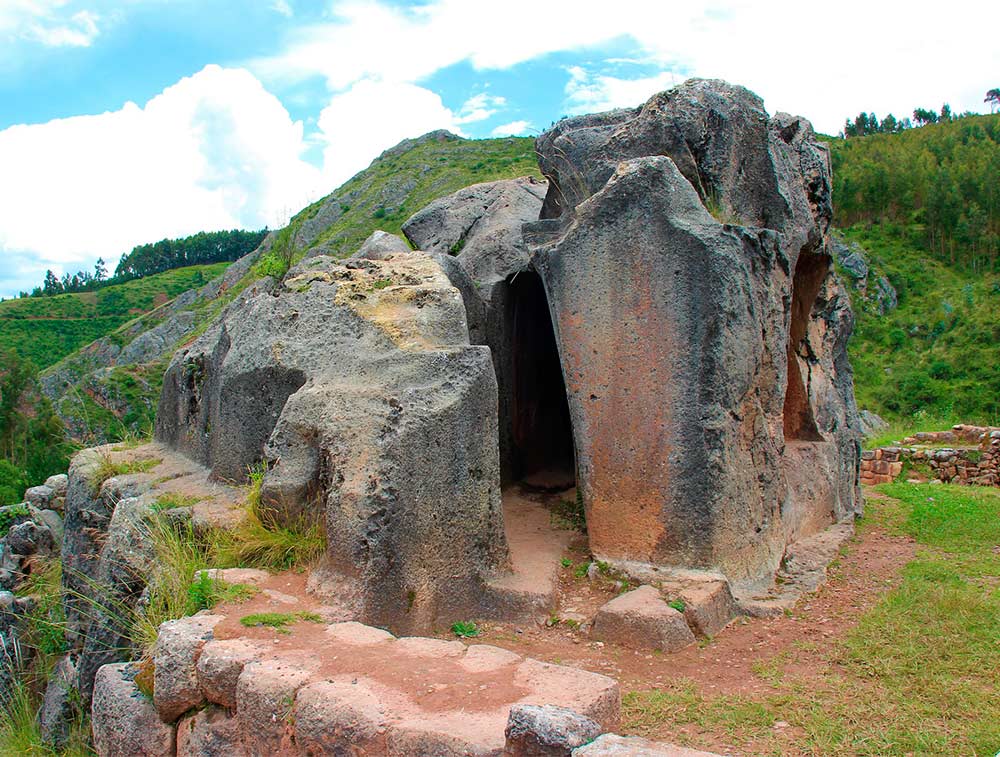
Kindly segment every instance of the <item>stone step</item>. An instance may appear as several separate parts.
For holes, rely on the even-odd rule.
[[[550,510],[544,505],[547,499],[571,495],[547,495],[529,492],[520,487],[510,487],[503,492],[504,523],[512,571],[487,583],[486,615],[498,619],[509,619],[547,614],[556,606],[560,561],[576,532],[554,527]]]
[[[596,722],[604,732],[619,725],[620,688],[614,679],[573,668],[540,662],[497,647],[420,637],[397,638],[386,631],[352,621],[329,624],[300,622],[275,645],[258,636],[219,638],[233,625],[222,616],[205,613],[163,624],[154,657],[154,702],[139,694],[122,696],[138,669],[119,666],[100,676],[94,702],[106,703],[112,696],[119,704],[103,708],[94,726],[100,757],[125,755],[120,729],[149,720],[151,706],[158,714],[157,734],[164,745],[175,738],[179,749],[162,754],[201,755],[198,744],[223,743],[230,755],[355,754],[382,755],[500,755],[504,752],[509,713],[517,705],[549,705],[565,708]]]

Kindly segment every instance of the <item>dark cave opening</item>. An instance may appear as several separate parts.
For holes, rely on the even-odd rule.
[[[507,315],[511,368],[510,406],[512,434],[511,467],[515,480],[520,480],[529,486],[552,491],[568,489],[575,484],[575,457],[572,426],[560,358],[544,286],[539,275],[532,271],[522,271],[509,281]]]
[[[830,261],[827,256],[801,253],[796,263],[792,285],[791,317],[787,350],[787,381],[783,413],[784,436],[786,440],[805,441],[822,441],[809,397],[808,376],[803,376],[801,363],[805,362],[807,366],[813,357],[808,341],[808,326],[812,309],[828,271]]]

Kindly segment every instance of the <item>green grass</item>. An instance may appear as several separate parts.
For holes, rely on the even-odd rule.
[[[69,742],[63,750],[54,750],[44,744],[35,716],[41,701],[39,694],[23,681],[16,681],[10,691],[4,707],[0,708],[0,754],[21,757],[92,757],[97,753],[90,747],[89,732],[89,725],[85,714],[79,713],[71,725]]]
[[[851,297],[858,322],[849,346],[858,405],[878,412],[901,430],[943,430],[958,422],[989,424],[1000,423],[1000,372],[994,368],[1000,363],[1000,321],[994,316],[1000,308],[1000,272],[970,270],[945,264],[921,247],[919,228],[889,225],[860,226],[844,229],[845,236],[866,248],[876,269],[885,273],[898,292],[899,306],[883,316],[855,292]]]
[[[149,458],[133,460],[114,461],[110,455],[105,454],[101,459],[97,468],[92,477],[92,488],[95,496],[104,482],[113,477],[150,471],[163,461],[158,458]]]
[[[308,521],[304,518],[279,521],[275,513],[261,504],[261,488],[266,469],[259,466],[250,471],[250,481],[247,492],[244,518],[238,526],[231,531],[219,534],[215,553],[220,562],[229,565],[276,570],[283,570],[311,563],[318,559],[325,550],[326,542],[322,524]]]
[[[190,289],[204,284],[222,273],[229,264],[219,263],[178,269],[89,292],[7,300],[0,303],[0,351],[13,348],[20,357],[29,359],[40,368],[48,367],[87,344],[114,331],[123,324]]]
[[[277,235],[274,254],[266,265],[269,273],[282,273],[283,260],[297,259],[311,247],[321,246],[338,257],[352,254],[371,233],[379,229],[400,235],[403,222],[433,201],[472,184],[529,175],[540,177],[532,138],[511,137],[498,139],[430,141],[381,156],[367,169],[354,177],[330,195],[314,203],[293,217],[288,227]],[[302,247],[297,239],[306,227],[321,211],[330,214],[325,216],[328,223],[308,245]]]
[[[198,572],[188,588],[189,607],[194,608],[194,612],[211,609],[217,604],[227,602],[242,602],[248,600],[258,593],[258,588],[245,584],[229,584],[222,580],[211,576],[207,571]]]
[[[903,569],[900,585],[889,592],[841,639],[830,646],[823,675],[806,679],[784,669],[785,662],[795,662],[794,653],[773,665],[753,667],[756,674],[771,685],[772,693],[750,697],[708,695],[692,681],[675,680],[660,688],[627,692],[623,700],[625,731],[669,737],[690,726],[733,745],[753,744],[754,753],[832,755],[994,755],[1000,748],[1000,697],[996,697],[996,683],[1000,678],[1000,518],[1000,491],[974,487],[890,484],[878,488],[892,499],[870,501],[861,529],[879,528],[913,537],[921,545],[915,559]],[[778,719],[790,723],[796,730],[780,737],[773,728]],[[703,737],[683,735],[668,739],[708,747]]]
[[[283,613],[267,612],[249,614],[240,618],[240,623],[247,627],[257,627],[266,626],[281,631],[286,630],[286,627],[300,621],[319,623],[323,622],[322,617],[315,613],[309,612]]]
[[[181,508],[189,508],[201,501],[200,497],[179,494],[174,492],[166,492],[159,495],[155,501],[150,505],[150,509],[154,512],[158,513],[167,510]]]
[[[5,506],[4,510],[0,510],[0,535],[6,535],[14,521],[21,517],[26,517],[31,515],[27,505],[21,502]]]
[[[451,631],[457,636],[461,638],[472,638],[480,635],[480,631],[476,623],[469,621],[461,621],[454,623],[451,627]]]

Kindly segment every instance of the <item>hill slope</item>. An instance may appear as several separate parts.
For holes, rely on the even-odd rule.
[[[848,239],[861,245],[875,274],[885,276],[898,293],[898,307],[881,314],[874,300],[853,289],[857,326],[850,348],[859,404],[901,423],[937,425],[957,422],[1000,423],[1000,245],[1000,115],[968,117],[898,133],[831,141],[834,164],[836,222]]]
[[[45,368],[96,339],[114,331],[123,324],[164,304],[184,292],[202,285],[221,274],[228,264],[216,263],[182,268],[102,288],[96,291],[14,299],[0,302],[0,351],[13,350],[23,359],[32,361],[38,368]]]

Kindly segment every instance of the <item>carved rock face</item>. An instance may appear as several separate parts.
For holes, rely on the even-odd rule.
[[[845,344],[853,322],[826,248],[830,215],[830,176],[825,147],[815,142],[808,122],[781,114],[769,119],[756,95],[725,83],[695,80],[655,96],[641,108],[564,120],[538,139],[536,151],[550,185],[539,223],[524,227],[532,262],[544,281],[562,359],[592,550],[603,557],[689,567],[720,567],[731,579],[754,580],[774,571],[787,542],[852,514],[858,509],[856,412]],[[815,468],[802,470],[801,461],[811,460]]]
[[[166,374],[157,423],[157,437],[206,463],[219,478],[242,479],[248,466],[264,458],[272,464],[263,481],[262,501],[285,518],[322,518],[329,540],[326,569],[331,581],[346,587],[362,618],[399,629],[424,628],[475,613],[483,580],[504,565],[506,551],[500,508],[496,420],[496,383],[487,348],[470,346],[462,299],[430,256],[419,252],[386,252],[380,244],[376,260],[357,258],[341,262],[319,255],[292,269],[281,284],[262,282],[242,295],[200,340],[177,354]]]

